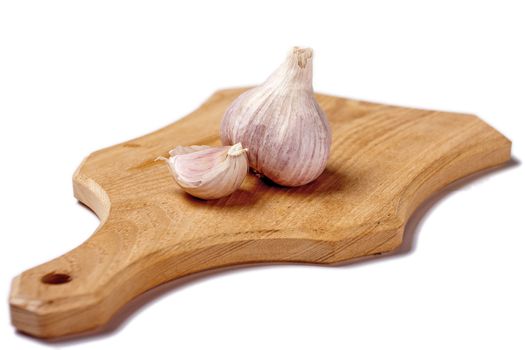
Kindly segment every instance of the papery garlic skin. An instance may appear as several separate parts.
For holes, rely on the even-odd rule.
[[[238,143],[232,146],[211,147],[209,146],[179,146],[169,152],[170,158],[159,157],[158,159],[166,161],[175,180],[182,189],[193,196],[203,199],[215,199],[228,196],[240,187],[248,171],[247,149],[243,148],[241,144]]]
[[[328,160],[332,138],[329,122],[315,99],[312,84],[312,48],[296,48],[292,50],[283,64],[261,85],[245,92],[236,99],[226,111],[221,124],[221,140],[223,144],[230,145],[239,142],[250,150],[248,155],[250,167],[278,184],[286,186],[300,186],[315,180],[324,170]]]

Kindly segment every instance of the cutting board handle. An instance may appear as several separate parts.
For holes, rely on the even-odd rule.
[[[107,193],[94,181],[82,175],[80,171],[84,161],[75,173],[73,180],[75,197],[95,212],[101,222],[94,234],[83,244],[71,251],[55,259],[26,271],[13,280],[10,298],[11,316],[13,323],[22,331],[40,335],[45,338],[88,330],[105,323],[114,312],[113,305],[108,307],[109,300],[105,294],[111,295],[118,275],[118,270],[124,267],[122,257],[119,260],[119,244],[112,244],[112,240],[123,236],[116,232],[121,230],[120,223],[111,218],[111,204]],[[107,279],[94,282],[88,276],[93,273],[99,275],[101,270],[109,269],[102,275]]]

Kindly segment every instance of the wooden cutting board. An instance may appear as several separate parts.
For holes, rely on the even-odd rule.
[[[510,159],[511,142],[476,116],[390,106],[323,95],[316,95],[331,123],[333,134],[332,150],[327,168],[315,182],[299,188],[285,188],[272,185],[252,175],[248,176],[241,189],[229,197],[213,201],[204,201],[193,198],[181,191],[174,182],[166,165],[153,160],[178,145],[219,145],[219,125],[225,109],[244,89],[218,91],[197,110],[185,118],[160,130],[128,142],[94,152],[85,159],[73,176],[74,195],[95,212],[102,222],[95,233],[82,245],[51,261],[26,271],[14,279],[10,296],[12,323],[21,331],[42,338],[57,337],[89,330],[106,323],[118,309],[140,294],[167,281],[199,271],[230,265],[266,262],[301,262],[329,264],[393,250],[402,242],[405,224],[416,207],[434,193],[455,180],[478,171],[503,164]]]

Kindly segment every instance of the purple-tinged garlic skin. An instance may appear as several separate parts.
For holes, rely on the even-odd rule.
[[[182,189],[195,197],[208,200],[221,198],[229,195],[239,188],[247,174],[248,168],[247,149],[244,149],[240,143],[230,146],[213,147],[207,146],[179,146],[169,152],[170,158],[159,157],[157,159],[166,161],[175,180]]]
[[[319,177],[325,168],[328,160],[332,139],[330,125],[323,111],[318,104],[315,98],[312,85],[312,50],[308,48],[296,48],[292,50],[283,64],[261,85],[245,92],[236,99],[226,111],[221,124],[221,140],[224,145],[231,145],[239,142],[250,150],[248,156],[250,167],[276,183],[285,186],[299,186],[309,183]]]

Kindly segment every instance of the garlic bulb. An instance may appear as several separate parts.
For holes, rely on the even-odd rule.
[[[239,143],[232,146],[211,147],[209,146],[179,146],[169,152],[170,158],[159,157],[158,160],[164,160],[168,165],[175,180],[182,189],[193,196],[203,199],[216,199],[229,195],[239,188],[247,174],[248,170],[247,149],[243,148],[241,144]]]
[[[248,155],[250,167],[277,183],[286,186],[300,186],[315,180],[323,171],[328,160],[331,141],[331,131],[327,118],[315,99],[312,84],[312,49],[295,47],[289,54],[286,60],[263,84],[248,91],[239,96],[226,111],[221,124],[221,140],[223,144],[228,145],[240,142],[250,150]]]

